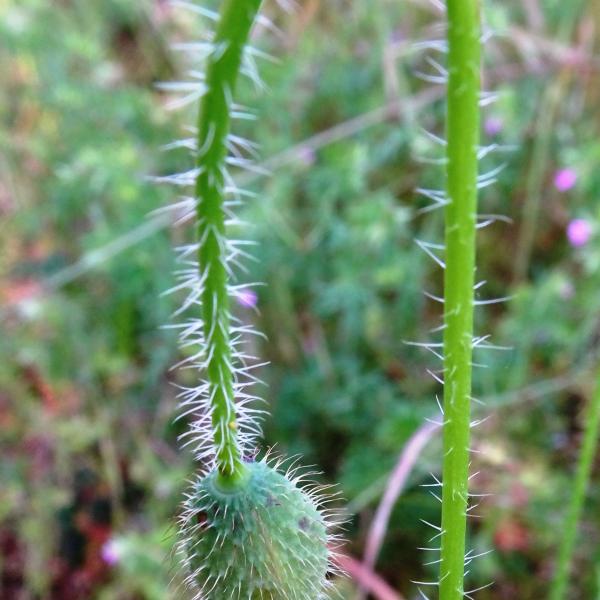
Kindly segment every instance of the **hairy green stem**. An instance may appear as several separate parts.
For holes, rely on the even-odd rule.
[[[227,153],[227,139],[230,129],[232,96],[242,63],[244,49],[261,0],[225,0],[214,40],[214,48],[208,62],[206,78],[207,90],[201,102],[198,124],[198,146],[197,167],[199,171],[195,191],[198,200],[197,215],[197,233],[200,244],[198,255],[200,275],[204,280],[202,298],[202,311],[206,344],[207,368],[217,466],[224,486],[231,485],[243,477],[246,471],[238,445],[235,401],[233,391],[234,375],[232,364],[227,268],[226,261],[224,198],[225,192],[225,164]]]
[[[473,318],[474,293],[475,247],[479,129],[480,59],[481,48],[479,0],[447,0],[448,28],[447,151],[447,168],[446,187],[448,203],[445,210],[445,214],[444,339],[444,447],[441,538],[440,600],[457,600],[463,598],[466,522],[468,499],[468,481]]]
[[[600,434],[600,376],[599,374],[594,394],[591,399],[586,416],[583,442],[580,453],[569,505],[562,532],[562,540],[559,550],[555,575],[550,595],[550,600],[563,600],[566,596],[568,587],[569,575],[576,538],[577,530],[582,512]]]

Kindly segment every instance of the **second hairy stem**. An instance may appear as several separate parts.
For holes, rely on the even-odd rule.
[[[447,176],[446,187],[448,203],[445,210],[445,229],[444,324],[444,448],[441,537],[440,600],[463,599],[466,522],[468,502],[468,483],[472,350],[477,192],[477,156],[479,140],[480,42],[479,0],[447,0],[448,28],[447,151]]]
[[[195,190],[197,201],[197,234],[199,241],[198,259],[202,289],[202,312],[206,350],[207,369],[216,461],[223,485],[233,485],[245,475],[245,469],[237,440],[237,429],[230,333],[230,326],[224,204],[226,180],[225,175],[225,164],[227,153],[227,139],[230,129],[232,95],[242,62],[244,48],[261,0],[225,0],[206,74],[207,91],[202,99],[198,122],[198,150],[197,163],[198,173]]]

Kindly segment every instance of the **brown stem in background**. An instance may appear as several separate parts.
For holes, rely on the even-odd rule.
[[[413,434],[404,447],[394,468],[388,480],[385,492],[378,507],[368,532],[362,564],[367,570],[372,571],[384,540],[393,508],[403,490],[415,464],[423,449],[431,439],[434,433],[439,430],[439,425],[427,422],[423,425]],[[360,586],[357,596],[357,600],[364,599],[365,587]]]
[[[370,593],[377,600],[405,600],[403,596],[396,592],[376,573],[357,560],[347,555],[337,555],[334,560],[342,570],[346,573],[359,585]]]

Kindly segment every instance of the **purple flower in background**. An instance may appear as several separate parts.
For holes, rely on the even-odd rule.
[[[256,292],[249,289],[245,290],[239,291],[236,295],[237,302],[242,306],[246,308],[255,308],[258,300]]]
[[[487,135],[492,136],[496,136],[502,131],[503,127],[503,120],[499,117],[495,116],[491,116],[485,120],[484,125],[484,130]]]
[[[109,539],[101,548],[100,552],[102,560],[109,566],[114,566],[119,563],[122,557],[122,544],[120,544],[118,540],[113,539]]]
[[[584,219],[574,219],[568,224],[567,231],[567,237],[571,245],[575,247],[580,247],[585,245],[590,239],[592,232],[592,227],[590,223]]]
[[[557,190],[561,192],[565,192],[573,188],[577,180],[577,173],[573,169],[569,168],[559,169],[555,174],[554,179],[554,184]]]

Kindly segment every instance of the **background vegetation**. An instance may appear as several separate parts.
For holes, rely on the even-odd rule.
[[[169,174],[190,165],[186,152],[158,150],[182,134],[190,115],[166,110],[172,98],[154,84],[179,76],[184,60],[168,43],[204,34],[206,25],[160,0],[0,0],[0,322],[0,599],[169,599],[171,528],[192,461],[175,440],[186,424],[174,422],[176,384],[189,375],[168,370],[178,360],[173,332],[165,328],[176,299],[160,294],[173,284],[173,246],[191,232],[168,228],[165,216],[148,214],[174,200],[177,191],[151,182],[147,176]],[[435,410],[436,383],[426,372],[439,366],[434,358],[405,340],[430,340],[429,330],[439,325],[440,306],[422,293],[440,294],[440,272],[413,240],[440,240],[441,213],[421,211],[429,202],[414,190],[442,185],[438,168],[418,158],[434,155],[435,146],[421,128],[443,135],[441,89],[415,74],[431,71],[418,44],[440,36],[438,12],[427,1],[303,0],[292,16],[266,5],[281,34],[258,31],[258,44],[279,58],[279,64],[262,63],[266,94],[242,85],[241,95],[259,117],[237,129],[258,143],[270,177],[239,175],[257,195],[244,209],[259,261],[248,264],[247,280],[267,283],[235,310],[269,335],[256,351],[272,364],[261,373],[270,385],[264,391],[273,415],[266,423],[266,443],[321,467],[324,480],[338,482],[350,509],[347,553],[361,557],[368,528],[392,470],[407,440]],[[478,552],[495,550],[472,563],[472,588],[494,581],[478,598],[545,598],[580,440],[583,411],[593,389],[600,339],[600,181],[598,1],[485,2],[485,21],[496,34],[486,45],[485,82],[501,98],[485,112],[484,137],[505,148],[482,160],[482,168],[506,167],[481,195],[482,212],[507,215],[515,223],[497,222],[479,233],[478,278],[486,280],[481,299],[510,296],[511,300],[479,309],[476,329],[511,352],[480,351],[475,381],[477,418],[490,417],[474,432],[479,453],[472,486],[485,494],[468,543]],[[393,512],[376,572],[406,598],[416,597],[415,581],[434,577],[425,555],[414,551],[431,536],[423,520],[439,522],[439,505],[423,486],[441,466],[439,438],[435,435],[422,454]],[[600,466],[597,460],[575,560],[575,598],[597,598],[600,594]]]

